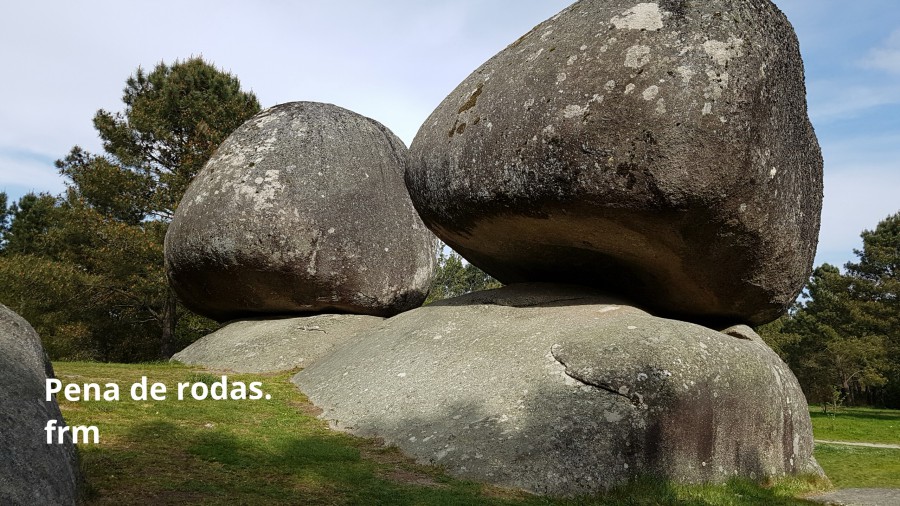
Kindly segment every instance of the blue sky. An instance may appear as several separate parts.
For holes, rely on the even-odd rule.
[[[895,0],[860,0],[852,3],[829,0],[780,0],[775,3],[785,12],[797,31],[806,68],[809,111],[825,158],[825,197],[817,263],[827,262],[840,265],[853,258],[852,249],[862,247],[858,236],[862,229],[872,229],[887,215],[900,211],[900,3]]]
[[[298,99],[330,102],[380,120],[408,144],[425,118],[454,87],[481,63],[534,26],[569,4],[568,0],[336,1],[136,1],[132,2],[87,0],[83,2],[6,2],[0,9],[0,67],[5,70],[0,85],[0,189],[15,199],[29,191],[58,193],[65,188],[52,163],[76,144],[98,153],[101,147],[90,122],[97,109],[121,110],[121,91],[126,79],[139,65],[150,69],[155,63],[198,55],[237,75],[246,89],[254,90],[264,107]],[[797,29],[806,68],[809,109],[825,158],[825,201],[817,264],[824,262],[840,265],[853,258],[852,249],[860,247],[859,233],[900,208],[900,2],[893,0],[775,0]]]

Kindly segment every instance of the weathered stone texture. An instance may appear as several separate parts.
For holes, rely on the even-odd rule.
[[[38,335],[28,322],[0,303],[0,456],[0,505],[75,505],[78,497],[79,470],[76,451],[69,435],[65,435],[64,444],[48,444],[45,430],[48,420],[55,419],[61,427],[65,424],[56,401],[45,402],[45,382],[48,377],[53,377],[53,368],[43,349]]]
[[[586,495],[644,474],[682,481],[723,481],[735,475],[754,478],[822,472],[814,459],[811,425],[806,401],[791,370],[747,326],[734,327],[723,333],[693,324],[659,318],[588,289],[561,285],[521,284],[445,300],[393,317],[300,372],[293,380],[337,427],[359,435],[380,437],[423,462],[438,464],[459,476],[552,495]]]
[[[591,284],[629,297],[656,312],[693,321],[763,323],[776,318],[792,302],[810,274],[818,234],[822,195],[822,156],[807,115],[803,68],[794,31],[783,14],[769,0],[637,2],[633,0],[582,0],[538,26],[485,63],[458,86],[427,119],[413,142],[406,180],[415,205],[428,227],[468,260],[504,282],[545,281]]]
[[[187,307],[220,321],[269,314],[343,312],[387,316],[418,306],[425,298],[435,265],[436,247],[434,236],[425,228],[412,206],[402,178],[407,162],[407,149],[399,139],[378,122],[330,104],[295,102],[272,107],[251,118],[224,142],[190,186],[178,208],[166,238],[166,258],[169,281]]]
[[[241,373],[266,373],[292,370],[299,367],[307,367],[333,350],[349,341],[362,331],[373,328],[382,322],[383,318],[365,315],[326,314],[306,317],[244,320],[232,322],[197,341],[173,356],[172,360],[191,365],[199,365],[210,369],[231,371]]]

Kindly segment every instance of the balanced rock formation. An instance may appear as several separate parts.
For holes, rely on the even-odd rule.
[[[77,454],[69,433],[65,434],[64,444],[47,444],[46,425],[50,419],[57,420],[57,426],[66,426],[56,401],[44,401],[46,379],[54,377],[53,369],[43,349],[38,335],[28,322],[0,303],[0,456],[0,505],[73,505],[77,502],[79,477]]]
[[[719,332],[693,324],[659,318],[588,289],[562,285],[520,284],[445,300],[395,316],[297,374],[294,381],[337,427],[362,436],[378,436],[424,462],[439,464],[458,476],[553,495],[585,495],[645,474],[682,481],[723,481],[735,475],[760,479],[788,474],[822,473],[813,456],[813,443],[807,403],[792,372],[748,327],[740,326]]]
[[[822,195],[822,157],[807,115],[803,69],[795,33],[783,14],[768,0],[639,2],[635,0],[581,0],[535,28],[471,73],[430,115],[413,141],[406,180],[413,202],[428,227],[465,258],[503,282],[546,281],[592,284],[632,298],[655,312],[694,321],[762,323],[777,318],[794,299],[810,274],[818,234]]]
[[[233,322],[195,342],[172,357],[173,361],[219,370],[224,370],[242,373],[266,373],[291,370],[300,367],[307,367],[359,333],[379,325],[384,320],[376,316],[344,314],[325,314],[306,317],[240,320]]]
[[[408,157],[405,145],[381,123],[330,104],[295,102],[269,108],[249,120],[227,138],[186,191],[166,235],[165,252],[169,282],[187,308],[220,321],[269,314],[339,312],[388,316],[420,305],[426,295],[435,264],[436,241],[415,212],[402,179]]]

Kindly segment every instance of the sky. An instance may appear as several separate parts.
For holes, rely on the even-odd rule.
[[[103,149],[90,121],[98,109],[121,112],[123,83],[139,66],[150,70],[158,63],[198,56],[239,77],[244,89],[254,91],[263,107],[299,100],[329,102],[379,120],[409,144],[424,119],[468,74],[521,35],[571,3],[567,0],[385,0],[380,2],[339,0],[184,1],[46,1],[38,2],[4,2],[0,9],[0,105],[0,187],[13,201],[29,191],[59,194],[65,187],[53,164],[76,145],[98,154]],[[896,0],[774,0],[796,28],[805,64],[809,110],[825,158],[825,196],[816,266],[824,262],[839,266],[855,258],[852,250],[862,247],[859,234],[900,209],[900,3]]]

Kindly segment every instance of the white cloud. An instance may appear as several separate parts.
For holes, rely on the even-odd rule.
[[[900,159],[891,166],[851,166],[825,170],[825,192],[816,265],[826,261],[836,265],[840,265],[855,258],[852,249],[861,247],[860,234],[865,229],[874,229],[878,223],[889,215],[900,211]]]
[[[6,192],[11,200],[17,200],[22,194],[33,191],[38,193],[47,192],[54,194],[61,193],[65,187],[63,181],[53,163],[53,158],[37,153],[17,151],[0,148],[0,192]]]
[[[0,144],[53,152],[62,157],[74,143],[96,152],[100,147],[90,123],[96,109],[121,110],[121,91],[126,78],[140,65],[149,69],[162,60],[170,63],[197,54],[240,77],[243,87],[254,90],[264,107],[295,100],[326,101],[368,115],[388,126],[408,143],[428,114],[462,79],[493,54],[568,4],[569,0],[523,0],[514,4],[457,0],[370,2],[359,1],[249,2],[200,0],[186,3],[172,0],[127,2],[100,0],[83,4],[58,3],[51,9],[34,1],[11,4],[0,20],[0,66],[9,70],[10,78],[0,80],[0,96],[8,97],[0,111]]]
[[[899,171],[900,157],[897,150],[900,145],[900,131],[888,130],[876,133],[872,132],[855,132],[851,126],[840,130],[829,132],[827,137],[819,137],[825,161],[826,171],[855,171],[857,167],[870,167],[874,169],[886,170],[896,166]]]
[[[891,34],[881,46],[871,49],[863,61],[863,66],[869,68],[878,69],[893,73],[900,73],[900,29],[896,29]]]
[[[873,48],[855,47],[851,54],[834,55],[834,61],[827,61],[822,58],[815,59],[808,67],[810,78],[808,82],[810,116],[814,122],[831,122],[879,113],[878,108],[900,104],[900,89],[897,85],[896,77],[888,74],[900,74],[900,29],[896,29],[878,46]],[[831,52],[836,52],[836,48],[830,47]]]
[[[875,108],[900,104],[900,89],[895,82],[876,82],[864,85],[851,84],[841,80],[821,80],[809,82],[809,112],[811,120],[815,123],[822,123],[857,117]]]

